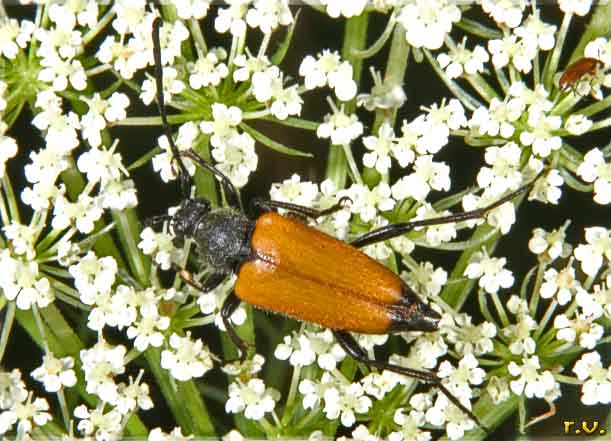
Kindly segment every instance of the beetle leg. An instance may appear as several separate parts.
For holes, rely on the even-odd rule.
[[[375,367],[382,370],[387,370],[426,382],[431,383],[438,387],[447,398],[453,404],[472,419],[479,426],[487,432],[487,430],[472,412],[442,384],[438,376],[432,372],[417,370],[380,361],[370,358],[367,354],[351,334],[345,331],[334,330],[333,332],[336,339],[346,353],[355,359],[369,366]]]
[[[217,178],[223,190],[227,202],[231,207],[241,211],[240,201],[237,190],[229,178],[197,153],[192,148],[182,153],[183,156],[187,157],[197,163],[201,167],[209,171]]]
[[[233,290],[225,300],[220,311],[222,320],[228,334],[233,343],[240,349],[240,362],[244,362],[248,354],[248,350],[249,344],[242,339],[236,332],[234,327],[230,321],[231,316],[240,305],[241,301],[236,295]]]
[[[345,201],[351,201],[349,197],[344,196],[334,205],[326,209],[322,210],[291,203],[279,201],[260,199],[253,199],[253,207],[263,212],[274,211],[278,209],[285,209],[302,217],[314,219],[332,214],[344,208]]]
[[[358,248],[391,239],[404,234],[415,228],[442,224],[459,222],[467,220],[478,219],[482,218],[489,212],[529,190],[543,172],[541,172],[533,181],[519,188],[487,206],[470,211],[434,218],[420,220],[409,222],[404,222],[392,224],[373,230],[361,236],[350,242],[350,245]]]
[[[207,278],[203,283],[196,281],[191,272],[186,269],[174,268],[183,281],[190,286],[203,293],[211,291],[217,287],[226,279],[227,275],[223,273],[214,273]]]

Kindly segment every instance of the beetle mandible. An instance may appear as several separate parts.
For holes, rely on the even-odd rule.
[[[264,213],[254,219],[248,217],[241,208],[238,192],[227,176],[191,149],[181,154],[173,141],[164,103],[159,28],[162,22],[158,17],[153,24],[156,94],[164,131],[179,169],[179,179],[184,200],[173,216],[164,215],[153,218],[152,223],[167,221],[178,240],[193,239],[200,260],[214,271],[203,283],[196,282],[186,270],[179,271],[185,282],[205,292],[214,289],[232,273],[237,275],[235,286],[222,305],[221,316],[229,336],[241,352],[242,359],[246,358],[248,345],[239,337],[229,319],[242,300],[256,307],[329,328],[346,353],[368,366],[391,371],[435,385],[456,406],[486,430],[472,411],[449,391],[434,372],[409,368],[370,358],[350,333],[383,334],[405,331],[420,331],[429,332],[437,330],[441,316],[390,270],[358,249],[402,235],[416,228],[482,218],[489,212],[529,190],[531,182],[484,208],[437,218],[391,224],[371,231],[347,243],[319,231],[294,218],[316,219],[341,209],[344,201],[340,200],[334,207],[322,210],[284,202],[256,199],[252,207]],[[191,178],[180,156],[188,158],[214,175],[223,190],[228,207],[213,208],[207,199],[189,197]],[[278,209],[287,210],[293,217],[277,214]]]

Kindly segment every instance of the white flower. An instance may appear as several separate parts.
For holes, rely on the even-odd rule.
[[[532,145],[533,152],[540,157],[544,158],[550,155],[551,152],[560,149],[562,144],[562,140],[560,136],[554,135],[551,133],[561,128],[562,122],[562,118],[556,115],[547,115],[537,110],[533,111],[531,106],[528,115],[528,124],[531,129],[520,132],[520,142],[524,145],[528,146]]]
[[[257,421],[262,419],[265,414],[273,411],[277,400],[280,398],[279,392],[271,388],[267,388],[263,380],[255,378],[248,381],[247,385],[240,382],[229,384],[229,397],[225,405],[225,410],[230,413],[239,413],[244,412],[244,418],[251,419]]]
[[[588,245],[578,245],[574,251],[574,255],[577,260],[581,262],[581,267],[583,272],[592,277],[596,275],[603,263],[603,257],[606,257],[607,261],[611,260],[611,232],[605,228],[601,227],[591,227],[585,229],[585,235]]]
[[[584,115],[578,114],[572,114],[565,120],[564,126],[569,133],[573,135],[581,135],[589,131],[589,130],[594,122]]]
[[[79,232],[86,234],[93,231],[96,221],[101,218],[103,211],[100,205],[100,201],[86,194],[81,193],[75,202],[70,202],[64,195],[58,195],[56,199],[53,214],[53,219],[51,223],[52,227],[58,229],[64,229],[74,225]]]
[[[102,189],[111,182],[119,180],[122,173],[126,175],[128,174],[122,163],[121,153],[115,153],[116,143],[110,149],[102,148],[101,149],[95,148],[90,149],[80,155],[77,162],[77,166],[80,171],[87,174],[87,180],[92,183],[101,182]]]
[[[589,183],[594,183],[594,201],[602,205],[611,204],[611,163],[606,162],[602,152],[598,148],[594,148],[584,155],[584,160],[579,166],[576,173],[585,181]]]
[[[522,19],[522,14],[527,5],[527,0],[482,0],[482,9],[487,13],[499,24],[506,24],[508,27],[513,28],[517,27],[520,23]]]
[[[516,316],[516,323],[503,328],[502,333],[510,340],[509,349],[511,353],[516,355],[525,354],[534,354],[536,347],[536,343],[531,336],[531,332],[537,328],[537,322],[528,314],[528,306],[525,300],[521,300],[518,296],[512,295],[506,304],[509,311]]]
[[[520,118],[525,108],[525,102],[521,99],[515,98],[504,101],[500,101],[497,97],[493,97],[488,108],[481,106],[474,111],[468,124],[471,129],[476,130],[480,135],[501,136],[507,139],[512,137],[515,131],[515,127],[512,123]]]
[[[319,87],[324,87],[327,83],[335,92],[337,97],[342,101],[347,101],[351,99],[356,95],[357,89],[356,84],[352,78],[353,72],[351,64],[346,61],[342,62],[338,53],[325,50],[319,54],[317,59],[309,55],[304,58],[299,68],[299,75],[305,77],[305,89],[310,90]]]
[[[16,57],[19,50],[25,48],[35,28],[34,24],[30,21],[25,20],[21,22],[21,29],[18,20],[6,17],[4,17],[0,22],[0,56],[3,56],[9,59],[13,59]]]
[[[443,0],[415,0],[401,7],[396,20],[402,25],[406,32],[406,41],[411,45],[415,47],[424,47],[428,49],[439,49],[443,44],[445,36],[450,33],[453,23],[459,21],[461,17],[461,12],[455,2]]]
[[[227,297],[235,284],[236,276],[234,275],[229,277],[222,283],[214,289],[205,293],[198,293],[197,303],[199,306],[203,314],[215,314],[215,324],[219,329],[225,331],[226,329],[221,314],[222,307]],[[236,309],[229,318],[230,322],[237,326],[243,325],[247,318],[245,309],[242,305]]]
[[[49,406],[46,400],[42,398],[37,398],[32,401],[32,395],[31,393],[26,401],[16,403],[10,408],[0,413],[0,435],[8,432],[14,424],[17,424],[16,432],[19,439],[23,439],[27,440],[32,439],[30,434],[34,425],[39,426],[43,426],[53,419],[51,414],[47,412],[49,410]]]
[[[212,359],[208,350],[203,344],[201,339],[192,340],[191,335],[188,331],[185,337],[181,337],[174,332],[169,339],[170,349],[163,350],[161,354],[161,367],[170,371],[171,375],[179,381],[187,381],[193,378],[197,378],[201,377],[209,370],[213,367]]]
[[[468,314],[460,314],[453,318],[454,323],[448,326],[442,327],[442,332],[445,333],[447,340],[455,345],[456,351],[462,355],[470,354],[481,355],[485,354],[493,350],[493,345],[492,338],[496,337],[497,331],[496,326],[492,323],[488,322],[484,322],[478,325],[472,325],[471,318]]]
[[[183,81],[177,79],[178,75],[178,71],[172,67],[167,66],[163,68],[163,81],[162,88],[165,102],[171,101],[173,95],[180,94],[185,89],[185,85]],[[155,98],[157,90],[156,82],[152,79],[147,79],[142,84],[142,91],[139,96],[144,104],[149,105]]]
[[[557,205],[562,194],[561,188],[564,183],[564,178],[562,177],[557,169],[553,169],[549,171],[549,173],[545,174],[544,179],[537,179],[533,186],[533,187],[528,196],[528,200],[538,200],[544,203],[549,203]],[[531,157],[529,162],[539,161],[538,159]]]
[[[381,174],[386,174],[391,165],[391,161],[390,156],[392,144],[394,143],[395,138],[393,129],[388,123],[384,123],[378,130],[378,136],[368,136],[363,138],[363,143],[366,148],[372,151],[363,155],[363,164],[367,167],[376,169]]]
[[[490,379],[486,387],[486,390],[490,396],[494,404],[497,405],[510,398],[509,382],[507,378],[494,376],[490,378]]]
[[[596,317],[579,314],[570,321],[563,313],[555,317],[554,322],[554,326],[558,331],[556,337],[560,340],[562,340],[573,343],[579,337],[578,344],[585,349],[593,349],[604,334],[604,330],[602,326],[593,322]]]
[[[57,392],[63,387],[71,387],[75,385],[77,380],[74,370],[74,359],[71,357],[65,357],[61,359],[56,358],[51,352],[43,357],[43,364],[39,367],[33,370],[31,374],[34,379],[43,383],[44,387],[47,392]]]
[[[364,395],[363,387],[357,383],[351,383],[347,384],[342,384],[337,387],[329,388],[325,390],[323,395],[324,403],[323,411],[328,419],[333,420],[339,419],[342,425],[346,427],[350,427],[355,423],[356,419],[355,413],[365,413],[372,407],[372,402],[370,398]]]
[[[550,298],[555,295],[559,304],[561,305],[565,305],[572,300],[573,293],[582,289],[580,284],[575,278],[575,271],[573,267],[569,265],[559,272],[555,268],[550,268],[545,271],[544,276],[545,281],[541,284],[540,293],[542,298]]]
[[[138,378],[135,383],[130,376],[129,384],[121,383],[119,385],[119,396],[116,403],[116,408],[121,414],[126,415],[139,409],[146,410],[153,408],[153,403],[150,397],[148,384],[140,383]]]
[[[381,182],[377,186],[370,190],[366,185],[354,184],[349,188],[338,193],[338,197],[348,196],[352,202],[349,208],[351,212],[359,215],[364,222],[372,221],[375,218],[378,211],[386,211],[390,210],[395,206],[395,202],[391,197],[391,190],[387,183]]]
[[[54,91],[64,91],[70,84],[75,90],[80,91],[84,90],[87,86],[87,79],[85,71],[80,61],[76,60],[69,61],[60,59],[58,55],[44,58],[41,61],[42,68],[38,75],[38,80],[51,84]]]
[[[579,16],[585,16],[590,10],[592,4],[592,0],[559,0],[558,4],[560,9],[566,14],[575,14]]]
[[[344,113],[344,108],[342,105],[339,110],[333,106],[333,113],[325,115],[324,122],[319,125],[316,133],[319,138],[330,138],[333,145],[345,145],[349,144],[363,134],[363,125],[358,119],[357,115],[353,113],[349,116]]]
[[[170,144],[166,136],[163,135],[157,139],[159,145],[164,151],[152,158],[152,163],[154,171],[159,172],[161,177],[164,182],[168,182],[175,179],[178,176],[177,163],[171,150]],[[189,121],[179,127],[176,139],[175,144],[179,152],[189,150],[194,145],[197,138],[200,134],[199,128],[195,122]],[[194,175],[196,168],[195,164],[188,158],[181,157],[181,159],[186,168],[189,175]]]
[[[444,191],[449,191],[451,183],[449,175],[450,167],[442,162],[434,162],[432,155],[424,155],[418,157],[414,164],[414,169],[413,173],[398,180],[392,187],[392,194],[395,199],[400,200],[410,197],[420,202],[424,201],[431,190]]]
[[[508,191],[516,190],[522,182],[522,174],[520,170],[520,158],[522,150],[515,142],[510,142],[500,147],[493,146],[486,148],[485,157],[486,163],[492,167],[482,167],[477,176],[477,183],[481,188],[489,187],[486,191],[491,195],[498,196]]]
[[[106,101],[97,93],[91,98],[84,97],[81,99],[89,105],[89,112],[82,116],[81,123],[83,136],[93,147],[97,147],[101,145],[101,131],[106,128],[108,124],[126,118],[126,109],[129,104],[129,98],[124,93],[114,92]]]
[[[538,13],[529,15],[521,26],[517,27],[514,31],[517,36],[529,41],[529,43],[533,44],[542,50],[549,50],[553,48],[555,43],[555,38],[556,26],[547,24],[540,19]]]
[[[85,405],[80,405],[74,409],[74,415],[82,420],[77,424],[77,429],[85,435],[91,435],[95,433],[95,438],[101,440],[114,440],[120,438],[123,430],[122,421],[122,414],[115,408],[108,410],[106,406],[100,405],[90,412]]]
[[[468,403],[472,397],[471,385],[478,385],[482,383],[485,377],[485,371],[478,367],[478,362],[473,354],[466,354],[459,362],[458,368],[456,368],[447,361],[443,361],[439,366],[437,373],[438,377],[442,379],[442,383],[463,403]]]
[[[285,336],[283,342],[276,347],[275,354],[276,358],[283,360],[289,360],[290,364],[294,366],[307,366],[313,363],[317,358],[319,366],[323,369],[328,370],[334,370],[337,363],[344,359],[346,354],[340,346],[336,343],[330,330],[325,330],[318,333],[307,331],[293,337]]]
[[[147,439],[147,441],[187,441],[193,439],[194,435],[183,435],[181,427],[176,427],[169,433],[165,433],[158,427],[151,430]],[[226,439],[223,436],[223,441],[245,441],[241,438],[237,439]]]
[[[98,395],[100,399],[109,403],[114,403],[118,397],[118,388],[114,381],[114,376],[121,374],[125,372],[125,356],[127,352],[126,347],[122,345],[114,346],[111,345],[101,338],[94,346],[89,349],[84,349],[80,351],[80,356],[85,376],[86,390],[90,393]]]
[[[466,37],[460,44],[452,49],[449,54],[444,53],[438,54],[437,59],[442,69],[445,69],[448,78],[452,79],[460,77],[464,73],[468,75],[473,75],[484,71],[484,64],[489,61],[489,55],[485,48],[477,44],[474,49],[470,50],[466,48]]]
[[[506,262],[506,258],[498,258],[490,257],[484,252],[477,252],[472,257],[471,261],[464,271],[464,275],[471,279],[479,279],[479,286],[489,293],[497,293],[500,288],[508,288],[512,286],[514,282],[514,278],[510,270],[504,268]]]
[[[465,432],[475,427],[475,422],[459,408],[449,402],[445,395],[438,395],[434,405],[426,411],[425,416],[426,420],[430,423],[437,426],[441,426],[445,424],[445,429],[450,439],[455,440],[462,439]],[[467,408],[471,409],[470,402],[462,404],[468,404]]]
[[[200,123],[200,128],[203,133],[207,134],[211,134],[211,143],[213,147],[219,147],[229,138],[235,134],[237,125],[241,123],[242,119],[242,110],[234,105],[229,107],[221,103],[214,103],[212,106],[212,121],[204,121]]]
[[[113,257],[109,256],[103,257],[98,259],[93,251],[89,251],[77,264],[69,267],[69,272],[75,280],[75,286],[81,297],[81,301],[88,305],[92,305],[94,301],[96,294],[110,292],[111,288],[114,283],[118,268],[117,264]]]
[[[546,370],[541,373],[539,372],[541,368],[538,356],[535,355],[529,358],[523,358],[521,366],[513,361],[509,362],[508,369],[509,373],[514,377],[520,377],[515,380],[510,381],[510,387],[513,393],[517,395],[524,395],[528,398],[536,397],[543,398],[546,393],[554,389],[556,382],[551,372]]]
[[[15,140],[11,137],[3,135],[0,129],[0,178],[4,177],[5,169],[5,165],[8,160],[16,155],[18,150],[18,146]]]
[[[532,63],[537,53],[537,46],[530,41],[524,39],[518,40],[517,35],[508,35],[501,39],[488,40],[488,50],[492,56],[492,62],[496,68],[502,68],[506,66],[511,62],[518,71],[525,73],[529,73],[532,68]]]
[[[566,257],[570,252],[570,246],[565,243],[566,235],[565,230],[568,225],[566,223],[564,226],[551,232],[538,228],[533,229],[533,234],[528,244],[529,250],[535,254],[540,255],[545,254],[552,261],[561,256]]]
[[[421,429],[425,424],[424,413],[416,410],[411,410],[407,416],[402,408],[396,410],[393,417],[393,421],[400,426],[399,431],[391,432],[388,436],[388,441],[431,441],[431,433]]]
[[[192,18],[199,19],[197,20],[204,18],[207,14],[210,4],[210,0],[174,0],[173,3],[176,8],[178,16],[182,19],[185,20]]]
[[[236,67],[233,73],[233,81],[240,82],[246,81],[251,78],[251,75],[258,72],[265,72],[271,65],[271,63],[265,55],[260,55],[256,57],[252,56],[246,48],[246,54],[240,54],[234,58],[233,63]]]
[[[247,183],[250,173],[256,170],[258,162],[258,157],[254,149],[255,141],[248,133],[239,133],[235,132],[231,137],[227,139],[221,144],[214,147],[210,155],[217,161],[216,167],[229,178],[237,188],[243,187]]]
[[[401,278],[404,279],[413,291],[421,295],[422,297],[427,298],[438,295],[441,291],[442,287],[447,283],[447,272],[441,267],[435,268],[431,262],[420,262],[417,268],[412,269],[409,273],[405,272],[401,273]]]
[[[29,310],[34,303],[41,308],[48,306],[54,299],[54,294],[48,278],[40,276],[39,266],[36,261],[24,261],[12,257],[9,249],[5,249],[0,252],[0,267],[4,269],[0,274],[0,285],[7,300],[11,301],[15,300],[18,308],[24,310]]]
[[[242,37],[245,35],[247,26],[244,18],[246,14],[248,6],[251,2],[250,0],[229,0],[225,3],[230,7],[219,9],[214,24],[215,30],[220,33],[225,33],[229,31],[234,37]]]
[[[348,18],[360,15],[364,10],[367,5],[367,0],[321,0],[320,3],[326,7],[326,12],[330,17],[335,18],[342,16]]]
[[[162,332],[168,329],[170,324],[170,318],[159,314],[158,308],[156,306],[152,307],[143,307],[139,308],[140,316],[127,330],[127,338],[134,339],[134,347],[143,353],[149,346],[156,347],[161,347],[164,342],[164,336]]]
[[[277,29],[278,25],[287,26],[293,23],[293,17],[288,4],[288,0],[255,0],[249,9],[246,16],[246,20],[249,26],[253,28],[259,28],[263,33],[268,34]]]
[[[583,383],[581,401],[587,405],[594,405],[598,403],[607,404],[611,403],[611,367],[603,368],[599,352],[590,352],[583,355],[575,364],[572,370]]]
[[[226,58],[226,52],[221,48],[216,50],[212,49],[203,57],[198,58],[195,63],[189,63],[187,66],[189,73],[189,84],[193,89],[197,90],[203,87],[214,86],[218,86],[222,80],[229,74],[228,66],[220,61]]]

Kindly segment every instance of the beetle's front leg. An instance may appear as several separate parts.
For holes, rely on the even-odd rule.
[[[206,293],[216,288],[226,279],[227,275],[223,273],[214,273],[207,278],[203,283],[196,281],[191,272],[186,269],[174,268],[183,281],[190,286],[203,293]]]
[[[468,416],[487,432],[487,430],[473,413],[441,383],[441,381],[435,373],[431,372],[413,369],[380,361],[370,358],[367,354],[351,334],[345,331],[333,331],[335,338],[346,353],[355,359],[369,366],[375,367],[383,370],[387,370],[420,380],[424,382],[431,383],[438,387],[448,400]]]

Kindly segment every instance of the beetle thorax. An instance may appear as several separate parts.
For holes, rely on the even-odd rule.
[[[213,209],[199,219],[194,229],[192,238],[195,242],[197,251],[202,262],[220,272],[229,273],[245,260],[249,258],[251,254],[250,237],[255,224],[243,214],[231,208]]]

